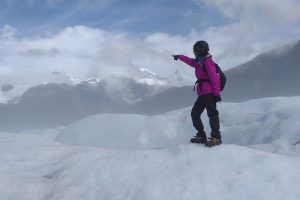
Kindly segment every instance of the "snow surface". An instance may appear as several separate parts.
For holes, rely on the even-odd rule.
[[[300,115],[300,96],[289,98],[272,98],[255,100],[238,104],[228,103],[223,103],[219,106],[224,144],[220,146],[209,148],[195,144],[189,144],[188,141],[194,131],[190,119],[190,107],[157,116],[148,117],[139,115],[95,115],[76,122],[64,129],[46,130],[36,130],[19,133],[0,133],[0,200],[125,200],[164,200],[168,199],[177,200],[218,200],[247,199],[255,200],[265,199],[280,200],[285,199],[296,200],[300,198],[299,186],[300,182],[300,145],[292,145],[300,139],[299,125]],[[204,116],[206,128],[208,123]]]
[[[6,104],[10,102],[17,103],[18,103],[18,97],[19,97],[25,93],[30,87],[29,85],[20,85],[16,86],[13,86],[15,87],[11,90],[6,92],[0,90],[0,103]],[[14,100],[15,98],[15,102]]]
[[[190,117],[191,106],[180,110],[174,111],[161,115],[147,117],[142,115],[124,114],[103,114],[91,116],[76,122],[63,130],[56,140],[64,143],[76,145],[98,146],[103,148],[134,149],[161,148],[166,148],[186,143],[195,132]],[[224,103],[218,104],[219,108],[221,124],[221,129],[223,137],[223,143],[250,147],[278,153],[300,155],[299,149],[292,145],[300,139],[300,97],[281,98],[277,97],[249,101],[242,103]],[[205,126],[208,137],[210,133],[209,125],[206,113],[203,113],[202,119],[203,119]]]

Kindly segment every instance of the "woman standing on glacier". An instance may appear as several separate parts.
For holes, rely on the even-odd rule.
[[[192,143],[201,143],[211,147],[222,143],[221,138],[220,130],[219,115],[216,104],[219,101],[221,101],[220,92],[220,79],[217,73],[216,66],[212,59],[212,57],[209,53],[209,44],[205,41],[197,41],[193,47],[193,51],[195,58],[190,58],[184,55],[172,55],[174,58],[174,60],[180,60],[187,64],[195,69],[195,74],[197,78],[197,82],[195,84],[197,87],[197,93],[198,97],[192,109],[191,114],[193,125],[197,131],[196,135],[191,140]],[[211,137],[207,138],[201,118],[201,115],[206,108],[209,119],[209,123],[211,128]]]

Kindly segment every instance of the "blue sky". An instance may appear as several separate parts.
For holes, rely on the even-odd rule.
[[[60,71],[81,79],[88,78],[92,76],[109,77],[118,75],[127,76],[138,75],[137,69],[141,67],[149,69],[161,76],[174,78],[174,72],[179,71],[187,82],[179,84],[190,84],[194,82],[194,75],[192,70],[181,63],[172,61],[171,54],[185,54],[192,57],[192,46],[198,40],[207,40],[210,45],[211,53],[215,61],[226,70],[248,61],[261,53],[272,50],[282,50],[284,46],[294,44],[300,40],[300,0],[294,0],[162,0],[97,0],[0,0],[0,80],[8,80],[7,76],[16,76],[20,82],[30,82],[38,80],[32,78],[32,73],[37,77],[42,77],[40,81],[45,79],[42,74]]]
[[[22,33],[27,35],[36,34],[50,30],[54,31],[58,31],[67,26],[84,25],[91,27],[109,30],[130,32],[138,34],[156,32],[164,32],[174,34],[187,34],[193,29],[201,30],[211,26],[215,26],[220,25],[233,20],[226,17],[213,8],[209,8],[199,2],[192,0],[123,0],[103,0],[99,1],[93,0],[74,0],[70,1],[62,0],[18,0],[2,0],[0,4],[1,17],[0,22],[1,26],[8,24],[21,30]]]

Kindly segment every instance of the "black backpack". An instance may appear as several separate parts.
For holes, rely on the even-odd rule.
[[[224,88],[226,83],[226,77],[224,73],[221,69],[219,65],[216,63],[214,63],[216,68],[216,71],[219,76],[220,80],[220,88],[222,92]],[[200,79],[196,81],[194,87],[194,91],[197,84],[200,84],[200,89],[201,91],[202,83],[205,82],[209,82],[209,80],[207,79]],[[206,72],[204,73],[208,73],[206,71],[206,69],[203,61],[203,70]]]
[[[222,92],[224,88],[226,83],[226,77],[224,73],[221,69],[219,65],[215,63],[214,63],[216,67],[217,74],[219,75],[220,81],[220,88]],[[205,70],[205,67],[204,68]]]

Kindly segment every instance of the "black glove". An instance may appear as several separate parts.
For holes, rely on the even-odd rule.
[[[220,101],[222,101],[220,94],[219,96],[214,96],[214,99],[216,103]]]
[[[172,55],[175,61],[176,60],[177,62],[179,55]]]

